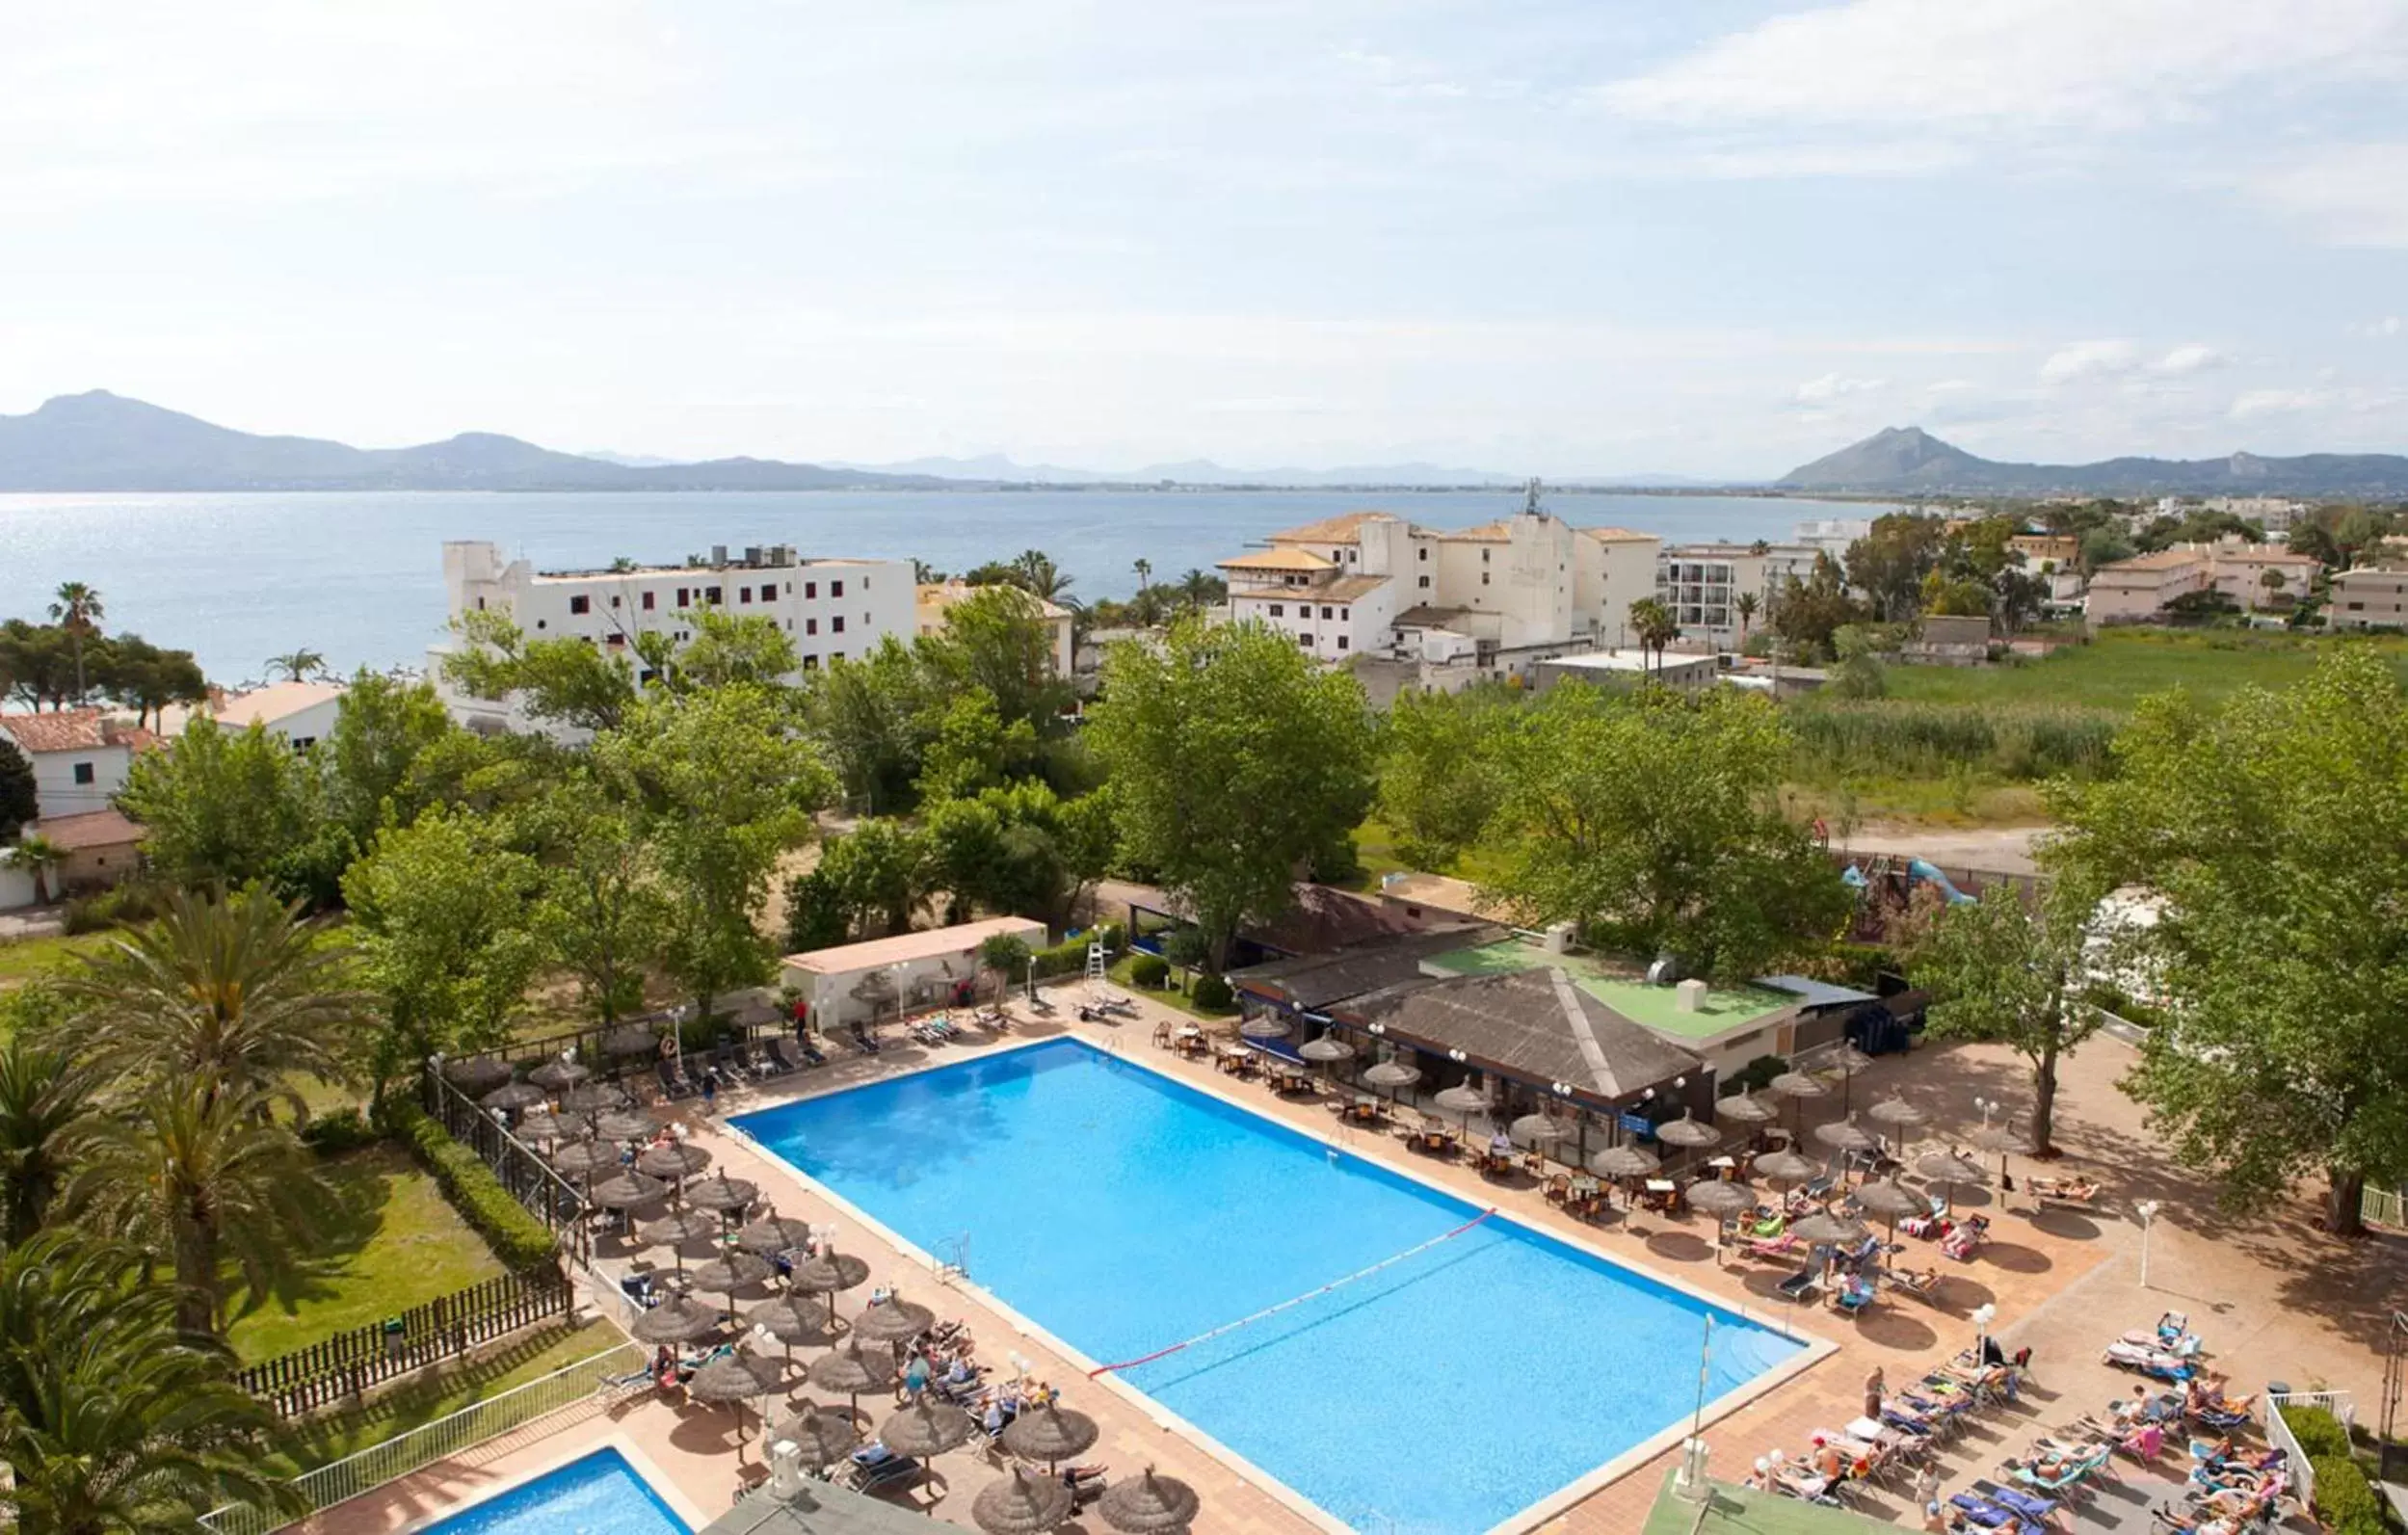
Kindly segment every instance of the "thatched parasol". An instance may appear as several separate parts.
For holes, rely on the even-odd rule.
[[[660,1129],[659,1123],[650,1116],[633,1108],[620,1108],[597,1114],[592,1123],[596,1137],[616,1142],[630,1142],[650,1137]]]
[[[1720,1143],[1722,1133],[1711,1125],[1695,1120],[1690,1112],[1684,1111],[1681,1117],[1656,1125],[1654,1132],[1656,1138],[1666,1145],[1695,1149],[1712,1147]]]
[[[727,1404],[736,1407],[740,1460],[745,1440],[742,1411],[743,1402],[769,1395],[778,1386],[776,1363],[737,1353],[720,1355],[704,1363],[685,1386],[689,1399],[708,1404]]]
[[[1983,1169],[1971,1160],[1952,1151],[1927,1153],[1916,1163],[1917,1171],[1926,1178],[1944,1184],[1945,1202],[1953,1204],[1953,1189],[1956,1184],[1968,1182],[1978,1183],[1983,1176]]]
[[[895,1373],[891,1355],[885,1350],[864,1355],[857,1339],[848,1341],[843,1349],[833,1351],[812,1362],[806,1373],[810,1384],[823,1389],[846,1392],[858,1416],[858,1396],[863,1390],[885,1390],[891,1386]]]
[[[550,1092],[562,1092],[576,1086],[592,1074],[590,1069],[571,1060],[553,1059],[528,1072],[527,1079],[537,1086]]]
[[[1361,1073],[1360,1080],[1365,1086],[1393,1092],[1413,1085],[1420,1079],[1421,1073],[1417,1069],[1398,1059],[1392,1059],[1372,1065]]]
[[[805,1398],[798,1405],[794,1416],[778,1424],[769,1435],[771,1443],[792,1443],[802,1463],[814,1469],[827,1466],[848,1454],[860,1442],[860,1433],[851,1421]]]
[[[685,1187],[683,1197],[686,1203],[700,1208],[728,1213],[736,1213],[750,1207],[758,1197],[757,1186],[749,1180],[729,1178],[723,1168],[711,1177]]]
[[[1067,1522],[1074,1512],[1075,1495],[1058,1479],[1031,1477],[1025,1468],[1015,1466],[1005,1479],[989,1485],[978,1494],[972,1505],[972,1520],[989,1535],[1042,1535]]]
[[[868,1265],[857,1257],[836,1253],[832,1247],[795,1266],[789,1282],[793,1288],[803,1293],[825,1294],[829,1297],[829,1319],[833,1327],[835,1317],[834,1294],[865,1283],[869,1275]]]
[[[649,1148],[638,1155],[635,1164],[639,1171],[649,1176],[673,1180],[681,1179],[701,1172],[711,1164],[711,1154],[702,1148],[683,1143]]]
[[[1874,1150],[1879,1144],[1878,1138],[1855,1124],[1852,1119],[1843,1119],[1816,1126],[1813,1133],[1817,1143],[1839,1151],[1851,1152]]]
[[[852,1335],[867,1342],[896,1344],[907,1342],[933,1327],[936,1319],[931,1309],[895,1297],[868,1306],[853,1323]]]
[[[1254,1040],[1267,1040],[1283,1038],[1292,1031],[1292,1023],[1283,1015],[1265,1012],[1245,1019],[1238,1028],[1242,1038]]]
[[[1354,1048],[1342,1041],[1325,1036],[1305,1043],[1298,1047],[1297,1053],[1303,1059],[1317,1063],[1330,1063],[1351,1059],[1355,1053]]]
[[[1773,1182],[1794,1184],[1807,1182],[1818,1175],[1819,1168],[1816,1163],[1793,1151],[1778,1151],[1757,1158],[1752,1167],[1754,1174]]]
[[[1865,1117],[1884,1128],[1885,1132],[1894,1136],[1901,1151],[1906,1144],[1906,1132],[1928,1123],[1930,1117],[1927,1112],[1899,1098],[1892,1096],[1874,1104],[1866,1111]]]
[[[1023,1459],[1046,1461],[1049,1470],[1060,1461],[1084,1452],[1098,1442],[1100,1432],[1098,1423],[1089,1416],[1046,1402],[1023,1410],[1001,1431],[1001,1443],[1008,1452]]]
[[[1641,1178],[1654,1174],[1660,1166],[1659,1160],[1654,1154],[1637,1147],[1625,1145],[1611,1148],[1594,1153],[1589,1160],[1590,1170],[1598,1176],[1614,1178]]]
[[[529,1108],[546,1101],[548,1096],[543,1089],[529,1082],[508,1081],[484,1093],[479,1101],[487,1108],[506,1111]]]
[[[1437,1093],[1432,1100],[1436,1107],[1459,1115],[1468,1134],[1471,1115],[1489,1112],[1493,1103],[1485,1090],[1472,1088],[1469,1083],[1460,1083]]]
[[[1839,1246],[1852,1246],[1862,1242],[1870,1232],[1862,1221],[1825,1211],[1810,1215],[1791,1224],[1787,1231],[1801,1240],[1812,1243],[1827,1243]]]
[[[569,1088],[559,1095],[559,1105],[564,1112],[594,1114],[624,1108],[632,1101],[626,1093],[613,1084],[605,1082],[591,1082]]]
[[[551,1154],[552,1165],[565,1177],[582,1178],[606,1171],[616,1171],[622,1165],[620,1148],[612,1144],[580,1140],[560,1145]]]
[[[603,1209],[626,1210],[653,1203],[665,1197],[668,1188],[658,1180],[631,1172],[622,1172],[593,1186],[588,1193],[589,1201]]]
[[[729,1294],[766,1282],[773,1270],[766,1259],[739,1252],[730,1252],[699,1265],[687,1278],[691,1287],[708,1293]]]
[[[723,1323],[719,1313],[681,1296],[675,1296],[644,1311],[628,1330],[638,1341],[649,1344],[677,1343],[693,1341],[718,1330]]]
[[[447,1062],[442,1069],[443,1077],[455,1087],[469,1095],[487,1094],[511,1080],[512,1069],[508,1062],[493,1056],[479,1055]]]
[[[958,1406],[923,1395],[918,1401],[888,1416],[879,1427],[877,1441],[896,1454],[928,1458],[955,1448],[967,1442],[975,1425],[969,1414]]]
[[[648,1024],[627,1024],[610,1031],[600,1043],[604,1054],[617,1058],[628,1058],[651,1054],[658,1048],[658,1037]]]
[[[819,1305],[799,1294],[781,1293],[744,1312],[745,1327],[764,1331],[787,1349],[789,1359],[796,1344],[816,1345],[834,1341],[828,1318]]]
[[[735,1244],[740,1250],[765,1257],[771,1257],[807,1246],[810,1236],[808,1222],[773,1215],[756,1219],[743,1227],[736,1235]]]
[[[1137,1478],[1108,1487],[1098,1506],[1105,1523],[1126,1535],[1177,1535],[1191,1525],[1200,1510],[1200,1499],[1193,1488],[1178,1479],[1158,1475],[1151,1465]]]
[[[1548,1145],[1574,1136],[1577,1127],[1571,1120],[1545,1113],[1534,1113],[1519,1117],[1510,1124],[1509,1130],[1514,1137],[1533,1146]]]
[[[1842,1044],[1838,1049],[1823,1057],[1817,1063],[1819,1069],[1839,1072],[1842,1078],[1843,1096],[1842,1114],[1848,1112],[1853,1076],[1873,1064],[1872,1059],[1852,1044]]]
[[[521,1141],[542,1144],[560,1140],[572,1135],[575,1127],[548,1110],[531,1108],[521,1115],[516,1125],[511,1127],[511,1133]]]
[[[1865,1184],[1856,1191],[1855,1199],[1860,1208],[1868,1214],[1886,1221],[1893,1244],[1898,1220],[1928,1211],[1928,1197],[1901,1187],[1892,1178]]]
[[[2033,1149],[2027,1138],[2010,1125],[1985,1125],[1974,1131],[1971,1139],[1976,1149],[1998,1156],[2001,1186],[2006,1184],[2008,1157],[2013,1154],[2032,1154]]]
[[[1778,1119],[1779,1111],[1776,1107],[1752,1095],[1742,1093],[1717,1099],[1715,1110],[1717,1119],[1751,1125],[1768,1123]]]
[[[1708,1179],[1692,1184],[1684,1193],[1684,1201],[1694,1210],[1719,1218],[1726,1218],[1755,1208],[1760,1198],[1752,1188],[1740,1183]]]
[[[647,1244],[676,1249],[689,1242],[705,1239],[717,1235],[723,1228],[720,1219],[707,1212],[684,1210],[667,1213],[639,1227],[637,1234]],[[682,1270],[681,1255],[678,1267]]]

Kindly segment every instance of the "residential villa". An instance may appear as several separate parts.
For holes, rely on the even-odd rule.
[[[791,545],[750,546],[731,556],[725,544],[683,565],[539,572],[527,560],[505,561],[497,544],[482,541],[454,541],[444,545],[444,572],[452,620],[479,610],[506,613],[530,639],[569,637],[628,658],[648,679],[633,648],[638,634],[658,633],[680,645],[693,639],[693,613],[709,606],[736,616],[766,618],[792,639],[799,656],[799,676],[838,659],[865,654],[889,636],[908,640],[917,629],[917,591],[911,564],[891,560],[801,559]],[[569,740],[578,733],[532,722],[515,700],[477,700],[442,679],[441,663],[453,646],[443,642],[431,649],[429,669],[447,706],[466,727],[486,730],[539,730]]]
[[[922,583],[915,587],[915,633],[932,637],[943,628],[950,609],[982,590],[958,579],[939,583]],[[1073,669],[1073,616],[1066,609],[1046,599],[1038,598],[1038,608],[1049,631],[1051,663],[1056,675],[1070,676]]]
[[[2060,568],[2071,566],[2080,558],[2080,540],[2074,535],[2025,532],[2013,535],[2007,541],[2007,550],[2019,558],[2026,568],[2035,569],[2044,565],[2053,565]]]
[[[1380,510],[1356,512],[1270,535],[1264,547],[1222,561],[1232,620],[1257,622],[1294,637],[1299,646],[1324,662],[1401,671],[1416,685],[1452,689],[1478,678],[1523,675],[1537,659],[1581,649],[1627,630],[1629,604],[1651,594],[1656,539],[1618,529],[1575,529],[1533,505],[1511,516],[1455,532],[1434,531]]]
[[[2330,579],[2330,602],[2325,612],[2328,625],[2337,629],[2408,629],[2408,568],[2369,566],[2337,572]]]
[[[106,810],[128,781],[134,753],[156,743],[153,733],[127,725],[97,706],[46,712],[0,713],[0,735],[11,739],[34,769],[38,818],[44,821]]]
[[[2214,591],[2242,609],[2255,610],[2286,607],[2308,592],[2321,567],[2313,557],[2280,548],[2233,539],[2210,544],[2182,544],[2103,567],[2092,575],[2085,600],[2085,618],[2090,626],[2149,622],[2162,615],[2179,599],[2200,592]],[[2269,588],[2264,579],[2269,570],[2282,576],[2281,585]]]
[[[1654,595],[1672,613],[1684,638],[1712,646],[1742,643],[1739,597],[1752,594],[1757,601],[1751,624],[1763,622],[1782,587],[1792,575],[1802,581],[1810,578],[1823,550],[1808,543],[1756,544],[1705,543],[1663,546],[1656,562]],[[1626,636],[1607,636],[1627,644]]]
[[[193,717],[206,713],[224,729],[241,731],[255,724],[291,744],[296,751],[304,751],[331,733],[346,686],[335,681],[287,680],[235,694],[213,688],[206,703],[189,707],[172,705],[161,711],[159,733],[168,738],[179,737]]]
[[[2215,546],[2210,555],[2210,585],[2236,606],[2246,610],[2287,609],[2308,595],[2322,566],[2315,557],[2277,545],[2226,542]],[[2279,579],[2269,586],[2269,574]]]

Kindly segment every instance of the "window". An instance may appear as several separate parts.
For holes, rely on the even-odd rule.
[[[870,577],[865,574],[860,581],[861,589],[865,592],[870,588]]]
[[[649,612],[655,609],[655,594],[648,591],[641,594],[640,606],[643,611]]]
[[[833,633],[843,633],[845,629],[845,621],[843,616],[839,615],[832,618],[831,626]]]
[[[1273,618],[1284,618],[1284,605],[1280,603],[1269,604],[1269,615]]]
[[[1485,565],[1490,563],[1492,551],[1484,547],[1481,552],[1482,562]]]
[[[547,629],[547,621],[540,619],[537,622],[536,627],[540,630]]]
[[[1320,610],[1320,618],[1325,621],[1332,619],[1333,615],[1333,608],[1329,605],[1323,605]]]
[[[806,671],[816,671],[818,667],[818,655],[806,653],[802,658],[802,668]]]
[[[814,618],[807,618],[805,631],[807,635],[816,635],[818,631],[818,620]]]
[[[805,594],[806,599],[815,599],[817,595],[816,582],[805,582]]]
[[[315,745],[316,738],[312,737],[293,738],[290,743],[293,750],[298,753],[305,753]]]
[[[1355,563],[1359,557],[1359,550],[1350,547],[1346,552],[1345,557],[1348,563]]]
[[[1416,554],[1419,561],[1426,562],[1428,558],[1429,550],[1424,546],[1417,549]]]
[[[1484,570],[1481,575],[1481,583],[1484,587],[1490,585],[1491,581],[1490,573]]]
[[[865,627],[873,625],[874,620],[872,615],[866,612],[861,615],[861,622]]]
[[[845,659],[845,652],[838,650],[830,652],[830,659],[832,663]]]
[[[1345,607],[1339,607],[1338,616],[1341,621],[1350,621],[1350,610]]]
[[[573,615],[584,615],[590,613],[590,598],[586,595],[574,595],[569,598],[569,612]]]
[[[614,609],[619,609],[622,605],[622,599],[619,595],[615,594],[610,596],[610,606]]]
[[[95,766],[91,761],[75,762],[72,768],[72,781],[78,785],[93,785],[96,779]]]
[[[739,603],[743,605],[750,605],[753,600],[753,588],[749,586],[739,587]]]
[[[1419,577],[1417,583],[1419,589],[1425,590],[1430,588],[1431,584],[1431,578],[1426,574]]]
[[[607,643],[610,647],[617,648],[623,647],[627,641],[623,632],[614,631],[607,636]]]
[[[2363,609],[2364,605],[2362,601],[2352,601],[2346,604],[2347,610],[2352,611],[2359,611]]]
[[[1295,637],[1300,648],[1309,648],[1312,642],[1311,637],[1309,633],[1299,632]]]
[[[487,607],[487,599],[482,596],[478,596],[476,605],[478,611],[485,611]]]
[[[1341,650],[1349,648],[1349,638],[1345,635],[1341,634],[1336,637],[1336,648]]]
[[[722,605],[724,601],[723,588],[715,585],[704,589],[703,596],[706,603],[713,606]]]
[[[677,588],[675,594],[675,605],[680,609],[686,609],[690,604],[690,590],[686,588]]]
[[[841,598],[844,594],[844,583],[840,580],[831,580],[831,597],[835,598]]]

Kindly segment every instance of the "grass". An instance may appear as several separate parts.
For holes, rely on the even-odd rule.
[[[2063,647],[2046,658],[1984,668],[1892,666],[1887,671],[1889,693],[1893,699],[1939,703],[2044,705],[2104,709],[2126,714],[2143,698],[2181,687],[2205,700],[2217,700],[2245,685],[2279,687],[2306,678],[2321,656],[2342,647],[2372,647],[2408,680],[2408,636],[2316,636],[2277,631],[2126,629],[2106,630],[2087,644]]]
[[[54,973],[79,956],[96,952],[110,938],[105,932],[71,936],[56,935],[0,940],[0,990]]]
[[[261,1361],[367,1324],[504,1272],[503,1266],[443,1199],[433,1178],[398,1149],[377,1145],[324,1163],[323,1170],[336,1192],[333,1210],[320,1229],[316,1247],[292,1278],[235,1315],[228,1330],[229,1341],[245,1363]]]
[[[489,1354],[467,1362],[437,1367],[371,1400],[364,1408],[331,1414],[293,1427],[279,1443],[276,1469],[289,1476],[342,1458],[569,1365],[625,1340],[616,1328],[596,1317],[580,1327],[555,1327],[527,1334]]]
[[[1135,994],[1141,994],[1201,1020],[1215,1021],[1238,1017],[1238,1008],[1207,1009],[1196,1005],[1186,992],[1179,990],[1155,990],[1140,987],[1131,979],[1130,970],[1139,951],[1131,950],[1113,963],[1106,974],[1112,983]],[[1175,966],[1172,979],[1176,984],[1180,976]]]

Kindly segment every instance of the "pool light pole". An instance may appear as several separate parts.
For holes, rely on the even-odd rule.
[[[2139,1284],[2144,1290],[2150,1287],[2149,1273],[2150,1233],[2155,1218],[2161,1208],[2160,1201],[2143,1200],[2135,1203],[2133,1208],[2141,1223],[2142,1231],[2139,1260]]]
[[[1991,1324],[1995,1321],[1998,1310],[1995,1304],[1985,1303],[1974,1310],[1970,1315],[1977,1330],[1977,1338],[1975,1367],[1979,1368],[1987,1352],[1986,1345],[1990,1336]]]

